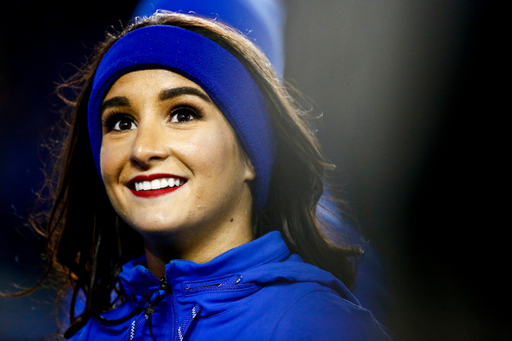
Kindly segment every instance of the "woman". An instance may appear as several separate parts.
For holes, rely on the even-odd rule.
[[[317,220],[317,203],[323,191],[322,179],[325,166],[314,136],[262,53],[242,36],[221,24],[192,16],[169,13],[157,13],[128,26],[122,33],[111,35],[99,47],[89,66],[72,85],[81,88],[73,110],[69,136],[64,145],[53,207],[48,222],[48,255],[53,267],[73,284],[69,326],[64,336],[73,340],[183,340],[288,340],[305,339],[384,340],[388,338],[370,312],[362,308],[347,288],[354,280],[353,260],[359,253]],[[86,305],[80,314],[74,310],[83,296]]]

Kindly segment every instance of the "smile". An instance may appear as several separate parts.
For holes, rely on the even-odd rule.
[[[146,181],[136,182],[134,183],[136,192],[137,191],[144,191],[161,189],[171,187],[169,188],[180,186],[180,185],[185,183],[186,182],[179,179],[169,178],[164,178],[162,179],[157,179],[150,181]]]
[[[179,188],[188,181],[184,178],[183,178],[166,174],[154,174],[147,176],[138,176],[134,178],[128,182],[127,186],[133,194],[139,197],[153,197],[163,195],[174,191]]]

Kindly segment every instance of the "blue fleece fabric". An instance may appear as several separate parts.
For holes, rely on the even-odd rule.
[[[303,262],[298,255],[290,253],[279,232],[272,232],[256,240],[231,250],[204,264],[181,260],[174,260],[167,264],[165,277],[170,286],[166,291],[162,290],[161,281],[146,269],[144,256],[126,264],[120,276],[129,301],[101,316],[110,320],[119,319],[129,315],[137,306],[145,308],[124,322],[101,322],[97,319],[92,319],[70,341],[96,340],[152,340],[148,320],[145,316],[152,304],[154,308],[151,321],[152,330],[156,340],[297,340],[320,340],[373,341],[390,340],[372,314],[361,306],[357,300],[342,283],[329,273]]]
[[[112,46],[103,58],[95,74],[88,109],[88,121],[91,146],[97,169],[100,173],[100,155],[102,136],[101,105],[110,88],[122,75],[137,70],[155,68],[164,68],[182,75],[199,85],[209,96],[228,120],[249,157],[255,169],[255,202],[258,209],[262,210],[266,202],[275,151],[275,141],[265,98],[255,81],[242,64],[231,54],[213,41],[198,34],[178,27],[156,25],[137,29],[125,35]]]

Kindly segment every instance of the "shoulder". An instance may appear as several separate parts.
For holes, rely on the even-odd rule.
[[[120,337],[127,327],[127,326],[131,321],[131,319],[117,323],[110,323],[102,321],[96,317],[91,317],[83,327],[79,331],[67,340],[70,341],[87,341],[91,340],[98,341],[117,339]],[[118,319],[122,319],[130,315],[134,307],[133,302],[125,302],[116,308],[105,312],[101,314],[102,318],[107,320],[114,321]]]
[[[88,323],[80,329],[78,330],[76,334],[75,334],[66,340],[70,341],[85,341],[89,340],[89,336],[90,332],[91,321],[88,321]]]
[[[362,307],[358,301],[345,285],[330,273],[310,264],[305,263],[297,255],[292,255],[285,261],[265,265],[253,270],[244,277],[249,282],[263,283],[265,288],[253,296],[251,303],[251,310],[258,321],[260,326],[264,326],[269,340],[334,340],[357,341],[386,341],[390,340],[380,323],[373,316],[370,311]]]
[[[355,341],[364,340],[379,341],[390,340],[380,324],[369,311],[360,306],[341,297],[333,291],[327,288],[317,288],[304,293],[289,304],[278,320],[271,335],[273,340],[338,340]]]

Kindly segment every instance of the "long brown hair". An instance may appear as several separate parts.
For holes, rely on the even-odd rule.
[[[277,142],[277,153],[266,206],[255,218],[255,236],[258,237],[272,230],[279,230],[292,252],[300,254],[305,261],[330,272],[350,287],[353,283],[355,275],[353,258],[361,252],[344,240],[334,243],[331,237],[338,231],[331,231],[317,218],[317,203],[323,192],[324,171],[329,165],[324,161],[317,141],[307,122],[307,115],[296,106],[294,101],[273,70],[265,56],[248,40],[232,29],[217,22],[193,16],[167,12],[136,20],[118,33],[108,34],[107,39],[97,47],[87,66],[59,88],[63,93],[68,89],[80,89],[75,100],[63,96],[71,108],[66,136],[60,148],[56,171],[48,176],[46,189],[52,198],[53,204],[45,223],[46,228],[38,230],[47,238],[46,251],[49,262],[48,270],[43,279],[54,273],[73,287],[70,312],[70,327],[64,336],[70,337],[91,318],[112,307],[112,292],[121,290],[116,297],[122,300],[124,295],[117,281],[121,265],[143,253],[142,238],[117,216],[110,203],[94,164],[87,131],[87,105],[94,73],[102,57],[118,39],[133,30],[150,25],[173,25],[196,32],[216,42],[238,58],[252,75],[263,91],[270,107],[272,123]],[[86,297],[86,308],[80,316],[75,316],[75,301],[81,291]]]

